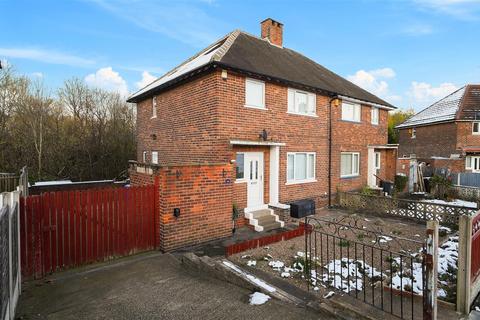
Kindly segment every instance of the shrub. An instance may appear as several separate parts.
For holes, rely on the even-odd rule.
[[[408,181],[408,177],[403,175],[396,175],[394,179],[394,181],[395,191],[399,193],[403,192],[405,189],[406,185]]]
[[[430,180],[431,190],[432,194],[438,199],[446,200],[448,196],[449,189],[451,189],[452,184],[450,180],[442,176],[438,175],[434,175]]]
[[[364,195],[370,196],[375,194],[375,191],[368,186],[364,186],[363,188],[362,186],[361,194]]]

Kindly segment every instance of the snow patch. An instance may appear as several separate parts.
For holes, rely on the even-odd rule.
[[[271,297],[267,295],[260,292],[254,292],[254,293],[250,295],[249,305],[261,305],[265,303],[269,300],[271,299]]]

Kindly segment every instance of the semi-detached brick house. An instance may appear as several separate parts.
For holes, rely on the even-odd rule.
[[[480,172],[480,85],[466,85],[449,95],[416,114],[402,124],[397,126],[399,130],[399,156],[407,161],[412,157],[429,164],[433,167],[449,168],[453,172]]]
[[[234,203],[245,215],[244,223],[249,223],[258,231],[283,226],[283,222],[272,210],[288,208],[290,202],[302,199],[314,199],[318,207],[326,205],[338,190],[358,189],[365,185],[375,186],[378,181],[374,174],[391,181],[395,173],[396,146],[387,145],[387,115],[393,106],[291,49],[283,47],[283,24],[270,19],[261,22],[261,38],[239,31],[232,32],[131,96],[128,101],[137,104],[138,147],[137,162],[133,163],[130,172],[133,184],[151,181],[157,175],[160,186],[160,225],[161,245],[165,250],[229,235],[232,227],[231,212]]]

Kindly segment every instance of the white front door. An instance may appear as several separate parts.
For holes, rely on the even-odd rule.
[[[264,191],[264,172],[263,153],[259,152],[246,152],[245,155],[245,169],[247,184],[247,204],[248,208],[254,208],[259,207],[264,205],[264,199],[263,195]]]

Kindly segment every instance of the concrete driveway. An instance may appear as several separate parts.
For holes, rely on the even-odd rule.
[[[247,302],[251,291],[214,279],[184,268],[178,260],[169,254],[151,253],[122,259],[88,268],[78,269],[55,274],[43,281],[25,283],[16,316],[22,319],[190,319],[318,319],[319,315],[311,311],[275,300],[271,300],[261,306],[252,306]]]

